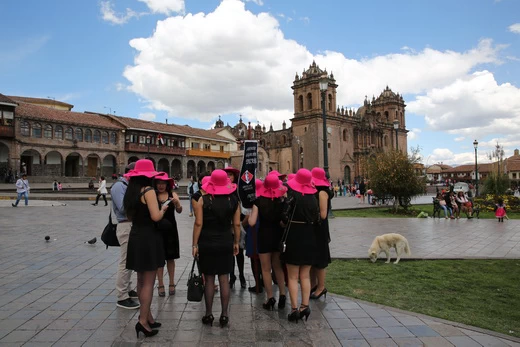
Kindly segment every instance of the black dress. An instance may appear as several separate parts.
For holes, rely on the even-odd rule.
[[[180,258],[179,243],[179,237],[175,215],[175,208],[172,203],[166,211],[162,220],[157,223],[157,226],[162,235],[165,257],[166,260],[176,259]],[[173,195],[169,194],[169,199],[173,199]],[[161,207],[161,204],[158,205]]]
[[[284,214],[284,219],[290,219],[292,215],[292,221],[287,232],[286,251],[282,253],[280,257],[283,262],[293,265],[313,265],[316,252],[316,234],[315,229],[319,219],[319,209],[318,202],[314,194],[307,194],[303,195],[290,189]]]
[[[217,195],[213,196],[208,194],[203,196],[203,223],[198,242],[200,271],[205,274],[210,275],[222,275],[232,273],[234,264],[233,247],[234,239],[232,225],[233,217],[238,207],[238,201],[236,194],[224,195]]]
[[[280,198],[274,199],[263,197],[258,197],[254,204],[258,207],[258,214],[259,224],[257,241],[258,243],[258,253],[264,253],[279,252],[279,243],[284,229],[280,225],[281,217],[283,206],[283,202]]]
[[[165,259],[163,243],[161,232],[157,229],[156,224],[151,218],[147,205],[141,202],[138,205],[136,212],[132,219],[132,225],[129,237],[126,264],[126,268],[137,272],[150,271],[154,271],[160,267],[164,267],[165,263]],[[140,200],[140,195],[138,199]]]
[[[325,219],[321,219],[321,222],[317,224],[315,229],[316,237],[316,253],[313,266],[319,269],[323,269],[327,267],[331,262],[330,249],[329,250],[330,236],[328,219],[328,215]],[[330,208],[330,202],[333,194],[331,190],[327,187],[317,187],[318,191],[316,194],[316,197],[319,205],[319,192],[324,191],[328,194],[327,207],[328,212]]]

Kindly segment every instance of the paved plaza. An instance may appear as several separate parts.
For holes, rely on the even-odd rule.
[[[137,340],[134,328],[139,310],[116,309],[114,287],[119,248],[106,249],[99,239],[110,209],[101,205],[96,207],[84,200],[67,201],[31,200],[29,206],[11,207],[11,200],[0,200],[0,315],[0,346],[132,346],[138,344],[164,346],[445,346],[520,346],[520,340],[480,329],[335,295],[311,303],[312,312],[307,322],[291,323],[287,321],[290,305],[284,309],[268,312],[261,307],[266,295],[255,295],[239,288],[232,289],[229,328],[203,326],[201,320],[204,310],[204,303],[187,303],[186,284],[191,258],[191,237],[193,218],[188,217],[188,201],[182,201],[184,213],[178,216],[182,257],[176,262],[177,295],[160,299],[154,294],[152,310],[163,326],[157,336],[146,339],[142,336]],[[409,239],[413,258],[520,258],[520,221],[514,220],[498,223],[494,220],[394,219],[335,218],[331,220],[331,254],[337,258],[366,258],[368,248],[374,236],[389,232],[399,232]],[[357,207],[357,199],[337,198],[334,208]],[[247,278],[251,286],[252,280],[248,258],[246,261]],[[220,302],[216,298],[213,312],[218,318]],[[84,242],[96,236],[99,241],[92,246]],[[424,197],[424,201],[431,202],[431,197]],[[50,242],[43,240],[48,234]]]

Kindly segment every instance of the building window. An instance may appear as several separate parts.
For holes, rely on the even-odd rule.
[[[224,146],[220,146],[220,152],[224,152]]]
[[[301,112],[305,111],[304,110],[304,106],[303,97],[301,94],[298,98],[298,110]]]
[[[332,148],[331,147],[331,143],[328,143],[328,149]]]
[[[516,173],[512,173],[512,178],[515,179],[516,179],[517,176]]]
[[[100,143],[101,139],[101,132],[99,130],[95,130],[93,134],[93,142],[96,143]]]
[[[53,133],[53,129],[51,125],[47,124],[44,129],[44,137],[47,138],[52,138]]]
[[[332,95],[330,93],[328,96],[328,109],[329,111],[333,111],[332,99]]]
[[[304,127],[304,132],[307,132],[307,127]]]
[[[85,142],[92,142],[92,131],[89,129],[88,128],[85,132]]]
[[[307,103],[308,107],[307,105],[308,110],[311,110],[313,106],[312,105],[312,95],[313,94],[309,93],[307,95]]]
[[[191,148],[194,149],[199,149],[200,147],[200,143],[192,142],[191,144]]]
[[[62,126],[56,126],[55,131],[55,139],[63,140],[63,130]]]
[[[83,140],[83,130],[81,128],[77,128],[75,131],[75,139],[80,142],[84,141]]]
[[[32,136],[37,138],[41,138],[42,136],[42,127],[40,123],[35,123],[32,128]]]
[[[65,139],[68,140],[73,140],[73,131],[72,127],[68,127],[65,132]]]
[[[12,126],[12,124],[14,117],[14,113],[11,111],[7,111],[3,110],[5,111],[0,111],[1,116],[2,114],[1,121],[0,125]]]
[[[115,132],[111,132],[110,137],[110,143],[116,145],[117,143],[117,134]]]
[[[24,121],[21,124],[21,135],[24,136],[30,136],[30,126],[28,122]]]
[[[345,128],[343,131],[343,141],[347,141],[347,131]]]
[[[107,144],[109,143],[109,136],[108,132],[104,131],[103,130],[102,137],[102,143]]]

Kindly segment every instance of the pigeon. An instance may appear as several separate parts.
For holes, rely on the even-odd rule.
[[[96,243],[97,239],[95,236],[93,239],[87,241],[88,244],[92,244],[91,245]]]
[[[49,236],[45,236],[45,240],[48,241],[50,240],[50,237]]]

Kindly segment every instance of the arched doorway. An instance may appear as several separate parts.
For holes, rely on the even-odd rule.
[[[117,164],[115,156],[111,155],[107,155],[103,160],[102,169],[102,175],[106,177],[112,177],[112,175],[117,173],[118,172],[117,168]]]
[[[101,175],[100,166],[100,159],[98,155],[96,154],[89,154],[87,157],[87,176],[90,177],[97,177]]]
[[[161,171],[167,173],[169,177],[170,174],[170,171],[169,162],[167,159],[163,158],[161,158],[158,162],[157,167],[157,171]]]
[[[224,169],[225,167],[225,166],[224,162],[220,161],[218,161],[217,164],[217,169]]]
[[[215,170],[215,163],[213,161],[209,161],[207,165],[207,171],[210,173]]]
[[[23,152],[21,156],[19,172],[22,174],[25,173],[29,176],[42,176],[42,171],[41,158],[40,153],[33,149],[27,150]]]
[[[197,176],[201,174],[206,172],[206,163],[204,161],[200,160],[197,164]]]
[[[9,163],[9,148],[5,144],[0,142],[0,176],[1,182],[9,183],[10,178],[10,174],[14,176],[14,172],[11,169],[11,173],[9,173],[10,168]]]
[[[127,162],[127,164],[129,164],[135,162],[139,160],[139,158],[135,156],[133,156],[129,158]]]
[[[83,170],[82,171],[83,164],[83,160],[81,156],[77,153],[71,153],[66,157],[65,164],[65,176],[68,177],[78,177],[82,176]]]
[[[172,163],[172,174],[171,176],[178,180],[182,178],[182,168],[181,161],[178,159],[174,159]]]
[[[344,183],[346,184],[350,184],[351,182],[351,178],[350,180],[351,175],[351,171],[349,166],[348,165],[344,167]]]
[[[46,154],[44,163],[45,165],[44,175],[47,176],[62,176],[62,157],[60,153],[56,151],[51,151]]]
[[[185,178],[189,178],[193,176],[196,178],[196,170],[195,163],[193,160],[189,160],[187,164],[187,177]]]

